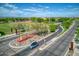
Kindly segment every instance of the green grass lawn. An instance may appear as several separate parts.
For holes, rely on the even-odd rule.
[[[4,23],[0,24],[0,32],[4,32],[6,36],[6,34],[13,34],[11,32],[11,28],[13,28],[13,32],[15,32],[15,27],[16,27],[18,23]]]
[[[0,32],[4,32],[6,36],[6,34],[13,34],[11,33],[11,28],[13,28],[13,32],[15,32],[15,28],[17,26],[17,24],[19,24],[20,23],[20,24],[25,24],[24,28],[27,28],[29,26],[33,27],[33,24],[35,24],[37,27],[34,27],[34,29],[39,27],[39,26],[43,26],[43,25],[46,26],[46,27],[43,28],[42,30],[44,30],[47,29],[47,26],[50,31],[53,32],[57,29],[56,27],[58,26],[55,23],[50,23],[49,25],[48,23],[34,23],[34,22],[32,22],[28,24],[28,23],[20,23],[20,22],[14,23],[12,22],[12,23],[2,23],[2,24],[0,24]],[[41,25],[38,25],[38,24],[41,24]],[[28,25],[28,26],[25,25]],[[44,29],[44,28],[46,28]],[[46,24],[46,25],[45,24]],[[48,27],[49,26],[49,27]],[[42,27],[41,27],[42,28]]]
[[[0,24],[0,31],[5,33],[6,34],[10,34],[11,33],[10,30],[12,25],[11,25],[7,23],[3,23],[5,24]]]

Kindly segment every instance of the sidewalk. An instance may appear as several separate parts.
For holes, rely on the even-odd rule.
[[[16,35],[14,34],[8,34],[10,35],[1,36],[0,38],[2,38],[6,37]]]
[[[0,41],[2,41],[15,36],[17,34],[9,34],[11,35],[7,35],[0,37]]]
[[[79,56],[79,44],[75,43],[74,55],[75,56]]]
[[[74,56],[79,56],[79,46],[77,47],[78,46],[75,47]]]

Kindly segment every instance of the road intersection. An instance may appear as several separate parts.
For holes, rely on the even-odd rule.
[[[54,44],[53,42],[49,47],[47,47],[43,50],[39,50],[40,47],[44,44],[52,40],[53,40],[56,36],[57,38],[62,31],[62,29],[59,25],[58,30],[59,31],[57,31],[51,35],[47,37],[42,40],[38,41],[39,45],[39,46],[34,49],[29,49],[29,46],[28,48],[20,49],[18,52],[18,49],[14,49],[9,46],[8,43],[13,40],[17,38],[18,37],[20,36],[18,35],[16,35],[9,38],[7,38],[7,40],[0,41],[1,42],[0,47],[1,45],[0,50],[0,55],[7,56],[11,55],[20,56],[30,55],[35,56],[60,56],[65,54],[68,48],[69,42],[71,42],[72,41],[74,37],[75,29],[77,28],[78,22],[75,22],[75,24],[71,26],[71,28],[61,37],[56,40]],[[44,40],[45,40],[45,41],[44,42]],[[31,55],[31,53],[32,53],[32,54]]]

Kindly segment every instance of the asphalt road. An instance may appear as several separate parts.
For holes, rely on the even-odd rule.
[[[9,40],[16,39],[16,38],[20,36],[18,35],[16,35],[16,34],[12,36],[8,36],[6,37],[0,38],[0,42],[3,42]]]
[[[0,38],[0,56],[5,56],[10,55],[14,53],[16,53],[16,51],[14,51],[11,47],[10,49],[9,42],[19,37],[19,35],[14,35],[12,36],[7,36],[6,38],[4,37]]]
[[[15,34],[13,35],[4,37],[0,37],[0,42],[2,42],[14,39],[18,38],[19,37],[18,33],[17,35]],[[29,32],[26,32],[21,35],[24,35],[28,33]]]
[[[59,28],[58,31],[48,37],[47,37],[37,43],[39,43],[39,46],[38,47],[34,49],[30,49],[29,47],[25,49],[24,50],[19,52],[19,53],[13,55],[18,56],[23,56],[27,55],[32,52],[36,49],[38,49],[43,43],[44,45],[44,39],[46,43],[47,42],[54,38],[55,37],[62,32],[62,28],[59,26],[57,27]]]
[[[8,37],[5,39],[0,41],[0,56],[5,56],[9,55],[8,52],[13,52],[11,51],[15,52],[9,47],[8,43],[9,45],[9,42],[17,38],[18,36],[19,35],[16,35]]]
[[[74,36],[75,30],[76,29],[79,22],[76,22],[74,26],[73,24],[73,26],[69,31],[64,34],[65,35],[60,38],[53,44],[49,47],[45,49],[42,51],[38,50],[37,52],[32,55],[33,56],[61,56],[65,55],[66,52],[69,46],[69,43],[73,40]]]
[[[19,55],[17,56],[22,55],[27,55],[35,49],[32,50],[28,48],[19,52],[18,54],[16,49],[16,51],[13,49],[8,45],[10,41],[11,41],[17,38],[19,35],[14,35],[16,36],[12,36],[5,39],[1,41],[0,42],[0,56],[4,56],[15,55]],[[52,35],[46,38],[45,37],[46,42],[50,40],[56,36],[63,31],[62,30],[62,29],[59,25],[58,29],[60,29]],[[41,46],[44,42],[42,39],[39,43],[39,46]],[[38,48],[38,47],[37,46],[37,48]]]
[[[9,56],[14,54],[19,50],[17,49],[12,48],[9,46],[9,42],[16,39],[18,36],[18,35],[14,36],[10,36],[12,37],[6,39],[2,41],[0,41],[0,56]]]

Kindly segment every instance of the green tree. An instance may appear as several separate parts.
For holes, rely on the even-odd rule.
[[[49,28],[51,32],[55,32],[56,28],[56,25],[54,24],[49,24]]]
[[[0,32],[1,36],[5,35],[5,33],[1,31]]]

